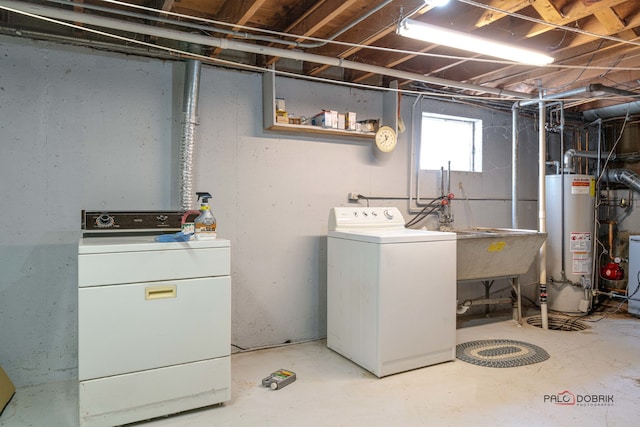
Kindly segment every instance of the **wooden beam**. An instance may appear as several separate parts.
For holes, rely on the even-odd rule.
[[[562,13],[548,0],[535,0],[531,3],[533,7],[544,20],[548,22],[556,22],[562,19],[563,17]]]
[[[392,16],[381,14],[368,18],[365,30],[360,30],[357,35],[344,40],[359,45],[358,47],[345,48],[337,45],[329,46],[324,50],[318,50],[318,54],[340,58],[346,58],[356,54],[364,48],[359,46],[371,46],[376,42],[387,36],[395,33],[397,22],[397,16]],[[321,65],[308,71],[309,75],[317,75],[330,67],[326,65]],[[435,7],[432,5],[426,5],[415,12],[412,16],[415,17],[424,14]],[[409,10],[413,10],[424,4],[424,0],[420,0],[404,6]],[[405,60],[401,60],[398,64],[412,58],[414,55],[408,55]],[[378,54],[384,55],[382,52]]]
[[[264,4],[267,0],[234,0],[232,1],[226,1],[219,12],[218,17],[228,22],[240,25],[245,25]]]
[[[218,16],[231,23],[238,24],[239,26],[244,25],[249,21],[260,7],[264,4],[266,0],[237,0],[233,1],[226,1],[219,13]],[[222,51],[221,47],[213,50],[210,56],[213,57],[217,57]],[[226,38],[231,38],[231,35],[227,35]],[[237,29],[237,27],[233,27],[233,31]]]
[[[491,0],[486,4],[489,6],[512,13],[517,12],[529,6],[528,2],[520,0]],[[479,28],[488,25],[508,15],[507,14],[498,12],[491,10],[485,10],[485,11],[475,24],[475,28]]]
[[[605,27],[608,32],[612,34],[621,32],[625,28],[625,24],[618,16],[613,9],[609,8],[604,8],[594,12],[594,15],[601,24]]]
[[[329,23],[342,13],[353,5],[358,0],[325,0],[320,2],[311,14],[307,14],[305,18],[298,20],[284,31],[288,33],[309,37],[317,35],[318,31],[322,29]],[[271,65],[279,60],[279,57],[272,57],[267,61],[267,65]],[[294,41],[300,42],[304,42],[306,38],[298,38]]]
[[[175,2],[175,0],[164,0],[162,7],[162,10],[166,12],[168,12],[172,10],[174,6]]]
[[[563,18],[556,21],[549,21],[555,24],[562,25],[569,24],[593,14],[597,11],[601,10],[605,8],[610,8],[626,2],[628,0],[603,0],[588,5],[584,5],[578,1],[568,4],[562,11]],[[537,23],[532,26],[526,37],[530,38],[555,29],[555,27]]]

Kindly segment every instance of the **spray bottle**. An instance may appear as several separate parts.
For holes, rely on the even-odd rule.
[[[216,229],[216,220],[211,211],[209,204],[209,200],[212,196],[206,192],[197,192],[198,200],[201,200],[200,207],[200,215],[194,220],[195,232],[195,236],[196,240],[211,240],[217,238]]]

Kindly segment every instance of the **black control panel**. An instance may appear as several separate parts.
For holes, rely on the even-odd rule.
[[[156,230],[162,232],[180,231],[184,211],[88,211],[82,210],[82,230],[86,232],[130,232],[151,231]]]

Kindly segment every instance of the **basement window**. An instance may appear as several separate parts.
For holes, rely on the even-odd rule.
[[[422,121],[419,162],[421,170],[448,170],[450,160],[450,167],[452,171],[482,172],[482,120],[469,118],[428,113],[422,113]]]

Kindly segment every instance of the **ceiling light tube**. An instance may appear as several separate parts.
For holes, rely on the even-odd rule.
[[[400,35],[440,45],[446,46],[521,63],[533,65],[547,65],[553,62],[554,58],[532,50],[521,48],[511,45],[448,29],[428,24],[418,21],[410,19],[404,19],[398,27],[396,32]]]
[[[424,0],[424,3],[428,5],[431,5],[435,7],[439,7],[447,5],[449,2],[449,0]]]

